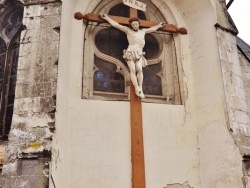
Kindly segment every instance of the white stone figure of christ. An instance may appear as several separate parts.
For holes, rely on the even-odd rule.
[[[127,35],[127,39],[129,44],[127,49],[122,52],[124,53],[123,58],[125,59],[130,70],[130,78],[135,88],[135,92],[138,97],[142,99],[145,98],[142,88],[143,80],[143,73],[142,68],[148,65],[147,64],[145,57],[144,59],[145,52],[143,52],[143,48],[145,45],[145,34],[149,33],[154,32],[165,25],[166,24],[162,22],[155,26],[148,28],[140,29],[140,24],[139,19],[135,17],[129,19],[129,26],[131,27],[124,26],[120,24],[113,20],[105,14],[101,13],[102,14],[99,14],[101,18],[105,20],[112,26],[126,33]]]

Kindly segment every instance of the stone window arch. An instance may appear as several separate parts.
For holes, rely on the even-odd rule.
[[[124,59],[122,57],[123,53],[123,49],[126,49],[128,44],[125,34],[118,30],[109,26],[109,24],[100,24],[88,22],[85,32],[83,78],[83,98],[111,100],[129,100],[129,82],[130,84],[129,70]],[[148,63],[148,67],[143,70],[144,77],[143,88],[146,97],[143,101],[147,102],[154,102],[174,104],[182,104],[176,54],[175,43],[172,34],[168,33],[158,32],[146,35],[146,44],[144,49]],[[129,7],[125,6],[120,1],[116,0],[111,2],[103,1],[95,8],[94,13],[105,13],[111,15],[127,17],[129,16]],[[138,11],[138,16],[140,19],[158,22],[168,22],[154,4],[151,1],[145,0],[147,4],[147,12]]]
[[[12,0],[6,0],[0,4],[0,139],[6,139],[10,130],[13,112],[15,94],[15,90],[17,73],[17,67],[19,52],[19,43],[22,26],[23,8],[22,4]]]

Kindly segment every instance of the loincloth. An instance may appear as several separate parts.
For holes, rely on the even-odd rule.
[[[141,53],[140,53],[136,51],[131,51],[123,50],[123,58],[127,61],[131,61],[131,60],[135,62],[140,61],[138,60],[142,60],[142,67],[146,67],[147,65],[147,61],[144,56],[145,54],[145,52]]]

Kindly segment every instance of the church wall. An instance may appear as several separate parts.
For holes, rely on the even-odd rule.
[[[131,172],[130,144],[129,113],[129,105],[127,102],[123,103],[116,102],[94,101],[81,101],[80,99],[71,104],[77,105],[70,113],[68,117],[69,119],[69,124],[66,128],[68,133],[67,138],[69,139],[68,144],[67,155],[60,154],[60,157],[65,157],[66,160],[58,162],[58,166],[63,165],[67,166],[68,173],[67,176],[68,181],[67,186],[61,185],[62,187],[82,187],[82,185],[86,185],[88,187],[127,187],[131,186],[130,176]],[[55,179],[57,186],[60,186],[60,180]]]
[[[185,126],[185,110],[183,105],[179,105],[175,106],[171,105],[155,104],[143,104],[143,118],[144,140],[145,165],[146,171],[146,181],[147,187],[164,187],[171,184],[182,184],[186,182],[194,187],[197,180],[197,168],[195,167],[197,163],[197,156],[196,147],[194,147],[192,138],[187,138],[187,130]],[[193,135],[193,130],[190,130],[190,135]]]
[[[69,128],[69,101],[74,98],[68,94],[72,90],[71,86],[72,82],[70,78],[70,69],[78,64],[73,63],[72,65],[70,62],[75,62],[70,55],[71,51],[75,51],[82,54],[82,48],[77,48],[72,45],[71,38],[72,32],[80,32],[81,34],[82,28],[73,30],[69,27],[73,21],[74,23],[73,14],[73,1],[63,1],[62,5],[61,24],[61,31],[60,38],[61,36],[59,51],[58,75],[57,93],[56,116],[56,129],[55,133],[53,137],[52,150],[52,164],[51,171],[50,186],[53,188],[55,184],[63,188],[67,183],[68,178],[67,177],[68,173],[70,173],[68,169],[68,155],[68,145],[70,140],[68,138]],[[52,173],[54,169],[62,173],[56,174]],[[74,41],[77,47],[77,43],[83,40],[81,37],[78,41]],[[60,149],[56,146],[59,144],[61,145]],[[82,59],[82,57],[77,56],[76,58]],[[61,163],[63,165],[57,165]],[[62,115],[57,116],[61,113]],[[82,68],[80,66],[79,70]]]
[[[245,93],[246,94],[247,108],[248,106],[247,111],[249,116],[250,114],[250,66],[249,62],[243,54],[239,51],[240,64],[241,68],[243,81]]]
[[[65,32],[62,38],[60,52],[59,76],[57,112],[57,129],[54,137],[52,167],[52,176],[56,187],[82,187],[83,185],[87,187],[131,187],[131,182],[130,134],[129,131],[129,102],[119,102],[88,100],[81,99],[82,83],[83,43],[84,29],[82,23],[73,19],[74,11],[71,10],[72,6],[69,2],[65,1],[63,5],[63,21],[61,29]],[[77,12],[87,7],[87,1],[82,1],[82,4],[77,6]],[[73,23],[72,28],[68,26]]]
[[[48,186],[49,167],[50,157],[51,141],[53,133],[55,121],[55,107],[57,80],[57,69],[58,57],[61,4],[57,2],[42,4],[42,1],[27,1],[23,1],[25,7],[23,21],[24,27],[21,35],[18,67],[14,110],[8,146],[6,150],[4,166],[3,167],[3,187],[7,188],[20,187],[31,188]]]
[[[245,99],[240,101],[240,102],[244,104],[244,112],[246,112],[246,117],[248,114],[248,120],[250,116],[250,84],[249,86],[250,79],[249,74],[250,76],[250,69],[249,62],[243,54],[239,51],[238,51],[241,69],[242,76],[242,80],[240,83],[240,87],[243,88],[244,88],[245,94]],[[248,135],[249,135],[249,131],[237,135],[238,140],[241,150],[243,157],[243,168],[244,178],[243,180],[245,187],[250,187],[250,182],[249,163],[249,153],[250,155],[249,147],[249,143],[250,143]]]
[[[160,1],[154,0],[155,5],[164,5],[158,7],[171,23],[187,28],[189,35],[175,36],[175,41],[179,41],[181,45],[177,51],[178,61],[182,63],[183,82],[186,98],[181,105],[175,105],[143,103],[144,148],[145,152],[146,179],[147,187],[154,188],[182,185],[186,187],[204,188],[209,187],[242,187],[242,175],[241,162],[242,158],[228,126],[224,88],[218,45],[224,42],[219,40],[214,25],[220,20],[225,21],[222,13],[219,20],[216,12],[222,7],[215,2],[205,1]],[[105,187],[131,187],[130,135],[129,102],[88,100],[81,99],[83,50],[85,26],[79,21],[72,19],[73,13],[79,11],[84,14],[95,7],[98,1],[64,1],[62,12],[62,38],[60,46],[59,73],[58,84],[56,124],[57,129],[54,137],[52,167],[52,176],[57,187],[81,187],[85,184],[88,188]],[[221,36],[222,41],[227,36]],[[190,8],[190,4],[195,5]]]
[[[199,185],[196,187],[228,187],[227,183],[230,182],[232,187],[242,187],[241,179],[242,175],[241,164],[241,155],[230,134],[227,122],[227,116],[225,116],[225,108],[226,102],[224,98],[224,88],[222,80],[220,61],[218,52],[216,32],[214,26],[218,21],[218,15],[214,14],[215,10],[208,1],[202,1],[191,8],[188,6],[181,6],[182,9],[177,10],[186,13],[184,19],[189,33],[187,37],[189,41],[184,41],[189,44],[188,47],[190,48],[185,55],[185,63],[183,63],[185,79],[188,90],[188,99],[186,102],[186,122],[197,124],[197,131],[194,135],[198,134],[197,141],[197,149],[199,164]],[[191,57],[190,61],[188,61],[188,55]],[[224,180],[229,178],[229,180]]]
[[[66,32],[61,35],[61,43],[59,64],[58,87],[58,94],[56,122],[57,128],[54,140],[52,167],[52,174],[56,187],[80,187],[85,184],[88,188],[95,188],[100,186],[105,187],[131,187],[131,164],[129,102],[113,102],[109,101],[87,100],[81,99],[81,95],[83,51],[79,46],[83,46],[83,36],[85,26],[78,21],[69,19],[75,12],[80,11],[84,13],[88,3],[87,1],[82,1],[76,5],[75,10],[69,13],[70,3],[64,2],[62,11],[64,14],[62,20],[66,19],[62,24],[61,29]],[[183,170],[183,175],[177,175],[178,171],[173,169],[171,160],[178,154],[183,157],[186,153],[182,148],[176,149],[176,154],[168,152],[167,146],[175,147],[175,145],[182,145],[175,142],[160,146],[159,144],[158,149],[164,149],[164,155],[146,156],[145,160],[149,160],[150,165],[145,167],[153,170],[148,175],[148,187],[153,187],[164,186],[169,182],[185,182],[189,164],[192,163],[196,155],[196,151],[189,151],[189,159],[187,163],[185,161],[185,170]],[[184,110],[183,106],[156,105],[154,111],[158,113],[157,128],[154,133],[158,133],[164,130],[171,130],[171,138],[178,133],[174,128],[176,125],[180,130],[183,123],[183,117],[176,122],[181,113],[184,117]],[[151,158],[160,159],[158,166],[162,164],[162,176],[166,173],[170,175],[173,171],[176,174],[173,180],[165,180],[163,179],[155,181],[152,173],[157,171],[152,162]],[[149,145],[146,152],[150,154],[152,149],[151,142],[153,138],[149,134],[154,123],[151,118],[155,115],[150,116],[145,115],[143,121],[145,124],[145,136],[148,137]],[[145,114],[151,113],[151,106],[145,104]],[[162,134],[161,139],[155,139],[157,143],[167,135]],[[68,29],[70,24],[72,24],[72,30]],[[163,160],[165,155],[169,160]],[[174,170],[166,172],[170,168]],[[180,161],[181,157],[175,160]],[[67,38],[69,34],[72,38]],[[61,75],[68,75],[67,77]],[[65,54],[71,54],[70,56]]]
[[[183,105],[143,103],[143,125],[146,175],[146,183],[149,188],[169,187],[203,188],[242,187],[242,155],[247,154],[247,138],[243,135],[248,135],[248,126],[249,121],[246,117],[246,110],[243,103],[236,103],[245,99],[240,86],[242,82],[232,83],[227,75],[238,76],[239,64],[234,35],[213,27],[217,23],[226,23],[223,8],[223,4],[218,1],[200,0],[201,1],[190,0],[182,1],[152,0],[169,22],[188,29],[188,35],[174,35],[176,46],[177,62],[180,68],[179,72],[182,78],[183,96]],[[22,177],[23,170],[29,171],[36,166],[38,172],[42,172],[42,182],[45,175],[50,177],[50,187],[71,188],[95,188],[99,187],[106,188],[114,187],[125,188],[131,187],[131,150],[129,101],[113,101],[91,100],[82,99],[82,86],[84,33],[86,26],[73,18],[74,13],[79,11],[84,14],[93,10],[100,0],[73,0],[69,1],[63,0],[62,7],[58,69],[58,74],[56,98],[56,129],[53,138],[51,167],[49,172],[46,160],[25,160],[15,161],[19,150],[21,138],[15,135],[10,140],[6,166],[7,178],[11,178],[13,173],[18,173],[18,178]],[[14,122],[12,128],[19,128],[25,125],[42,131],[41,143],[33,142],[29,145],[30,140],[25,140],[25,146],[34,146],[20,151],[31,155],[35,149],[39,152],[44,148],[50,149],[50,139],[52,135],[48,126],[54,124],[54,119],[48,116],[50,112],[55,113],[54,101],[55,87],[47,98],[52,99],[44,105],[42,91],[33,99],[33,92],[27,92],[32,95],[22,96],[25,91],[24,79],[27,74],[38,75],[39,70],[31,68],[24,68],[27,62],[34,63],[40,62],[32,56],[37,53],[49,70],[46,69],[46,79],[52,80],[55,86],[57,74],[57,48],[59,40],[58,34],[60,2],[50,9],[51,13],[43,15],[41,10],[45,5],[33,5],[39,2],[30,0],[31,12],[26,21],[28,31],[36,30],[28,35],[22,34],[25,41],[37,35],[41,36],[31,45],[24,43],[20,53],[23,58],[19,72],[17,95],[15,106]],[[29,179],[30,185],[19,183],[28,188],[38,181]],[[248,180],[247,167],[244,171],[245,185]],[[40,83],[39,76],[33,76],[32,80]],[[43,22],[43,17],[55,17]],[[54,40],[48,40],[42,37],[47,35]],[[50,36],[52,29],[55,35]],[[10,161],[14,155],[14,163]],[[37,113],[42,116],[32,116]],[[34,133],[32,129],[27,133]],[[33,83],[29,88],[33,89]],[[7,181],[10,183],[18,181]]]
[[[87,160],[84,153],[85,146],[91,146],[95,143],[90,144],[91,134],[94,134],[91,126],[96,127],[102,125],[102,128],[106,128],[107,132],[110,128],[107,123],[109,119],[99,119],[94,117],[95,113],[95,109],[102,109],[106,112],[108,117],[112,116],[119,125],[119,119],[123,120],[126,116],[122,109],[127,107],[126,103],[120,104],[120,118],[113,110],[115,109],[117,103],[111,103],[105,105],[99,101],[85,101],[81,99],[82,82],[83,40],[84,33],[83,32],[82,23],[73,19],[74,12],[73,9],[75,4],[67,1],[63,2],[62,18],[63,22],[61,27],[63,40],[61,42],[60,54],[58,94],[57,114],[57,131],[54,140],[52,175],[57,187],[81,186],[83,184],[83,173],[89,173],[92,177],[96,176],[86,166],[83,162],[97,159],[96,162],[107,162],[107,160],[101,161],[102,154],[96,153],[99,158],[95,157],[93,153],[103,150],[100,145],[100,142],[106,142],[107,147],[108,149],[108,141],[105,140],[108,136],[104,129],[100,132],[106,135],[97,139],[99,146],[94,146],[96,150],[89,148],[89,157]],[[99,178],[103,175],[102,181],[107,182],[105,167],[98,172],[103,174],[97,176]],[[79,11],[87,7],[88,2],[83,0],[83,4],[77,7]],[[88,135],[89,140],[86,142],[84,135]],[[111,157],[109,162],[115,161]],[[92,135],[92,140],[94,140],[95,135]],[[116,134],[116,138],[122,135]],[[112,152],[108,152],[108,156],[112,154]],[[116,141],[113,137],[113,142],[116,143]],[[114,118],[112,114],[116,114]],[[79,154],[76,157],[75,153]],[[82,161],[79,163],[78,159]],[[73,37],[78,36],[79,38]]]
[[[223,84],[225,93],[226,107],[227,124],[232,136],[233,136],[235,143],[238,148],[240,153],[243,158],[243,183],[246,188],[247,186],[248,177],[247,168],[247,159],[249,155],[249,138],[248,140],[249,133],[249,117],[247,113],[247,107],[245,91],[244,89],[242,76],[243,76],[241,69],[235,37],[230,32],[226,32],[221,28],[217,28],[217,33],[221,64],[222,75],[223,79]]]

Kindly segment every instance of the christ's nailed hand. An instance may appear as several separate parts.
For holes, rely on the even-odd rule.
[[[102,13],[99,14],[100,18],[101,18],[105,20],[106,20],[108,16],[106,14]]]

